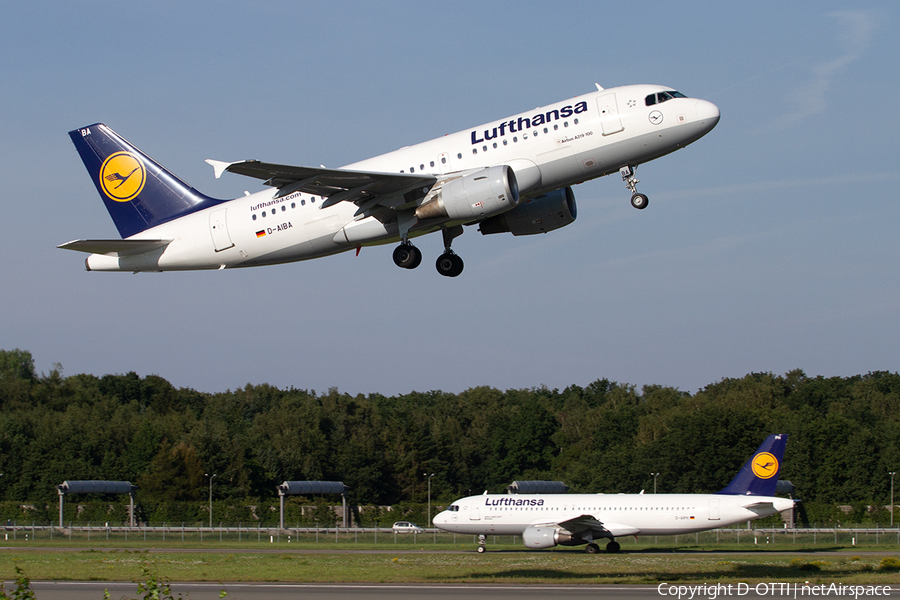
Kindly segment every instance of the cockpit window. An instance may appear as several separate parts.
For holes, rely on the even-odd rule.
[[[446,510],[453,512],[458,512],[459,510],[459,506],[457,505],[452,505]]]
[[[645,102],[648,107],[659,103],[662,103],[675,98],[686,98],[685,94],[675,91],[663,91],[656,94],[651,94],[645,97]]]

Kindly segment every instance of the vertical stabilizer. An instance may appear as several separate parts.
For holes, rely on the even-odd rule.
[[[728,486],[719,492],[719,494],[744,495],[774,496],[779,477],[788,435],[784,434],[774,434],[767,437],[767,438],[748,461],[744,465]]]
[[[121,236],[127,238],[147,229],[187,214],[213,206],[223,201],[205,196],[186,184],[105,125],[100,123],[74,130],[69,134],[85,165]]]

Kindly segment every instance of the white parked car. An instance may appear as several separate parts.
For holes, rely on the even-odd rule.
[[[395,533],[423,533],[424,529],[418,526],[413,523],[405,521],[398,521],[393,524],[392,529]]]

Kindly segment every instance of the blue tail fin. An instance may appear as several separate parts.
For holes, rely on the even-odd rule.
[[[127,238],[147,229],[193,212],[218,204],[223,201],[205,196],[186,184],[105,125],[100,123],[68,132],[97,188],[121,236]]]
[[[774,496],[779,477],[788,434],[774,434],[767,437],[751,458],[744,465],[728,486],[721,490],[718,494]]]

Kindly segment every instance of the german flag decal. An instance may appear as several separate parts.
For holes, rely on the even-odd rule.
[[[259,238],[266,236],[266,234],[265,230],[259,230],[261,231],[256,232],[256,237]]]

